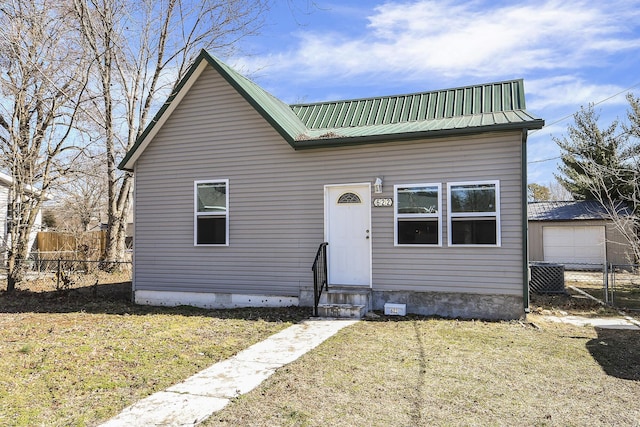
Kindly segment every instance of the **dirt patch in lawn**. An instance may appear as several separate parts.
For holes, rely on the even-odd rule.
[[[620,316],[619,310],[613,307],[607,306],[568,287],[566,294],[531,294],[530,309],[533,314],[572,315],[590,317],[603,317]]]

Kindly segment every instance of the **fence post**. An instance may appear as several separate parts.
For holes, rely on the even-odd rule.
[[[57,265],[56,284],[56,289],[60,289],[60,285],[61,267],[61,259],[58,259],[57,261]]]
[[[608,262],[606,261],[605,260],[604,267],[604,275],[603,279],[604,283],[605,301],[606,304],[609,305],[609,288],[608,284],[609,280]]]

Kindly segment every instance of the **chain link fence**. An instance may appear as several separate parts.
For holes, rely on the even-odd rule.
[[[609,268],[609,278],[606,290],[606,296],[607,300],[612,306],[629,310],[640,311],[640,264],[628,264],[624,265],[620,264],[618,265],[611,265]]]
[[[624,264],[626,265],[604,263],[600,264],[571,262],[565,263],[530,262],[531,277],[530,282],[530,289],[532,293],[547,294],[567,293],[569,287],[574,287],[600,300],[613,307],[628,310],[640,310],[640,264]]]
[[[83,288],[91,288],[95,294],[99,285],[125,285],[130,284],[132,277],[132,261],[113,261],[78,259],[72,257],[77,256],[77,252],[71,251],[67,252],[61,251],[54,252],[33,252],[26,262],[26,269],[23,282],[19,285],[21,289],[37,292],[58,291],[64,291]],[[0,273],[6,280],[6,266]]]

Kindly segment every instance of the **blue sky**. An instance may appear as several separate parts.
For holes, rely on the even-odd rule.
[[[288,103],[346,99],[426,91],[519,78],[524,78],[528,110],[545,119],[547,126],[529,136],[529,181],[548,185],[554,178],[560,152],[552,138],[565,135],[573,113],[590,103],[596,103],[604,126],[617,117],[624,119],[626,111],[625,93],[632,92],[640,96],[640,0],[580,1],[576,0],[503,2],[494,0],[450,1],[277,0],[277,4],[267,18],[267,24],[260,36],[244,41],[242,55],[226,60],[277,97]]]

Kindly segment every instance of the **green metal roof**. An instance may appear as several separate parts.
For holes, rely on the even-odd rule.
[[[289,106],[266,91],[259,86],[216,58],[208,56],[209,63],[220,72],[232,86],[233,86],[285,137],[289,143],[293,142],[295,136],[305,132],[306,128]]]
[[[297,141],[302,141],[314,139],[326,139],[330,137],[355,138],[373,138],[385,136],[407,138],[414,134],[414,137],[430,137],[425,132],[430,132],[434,136],[442,136],[446,134],[465,133],[474,133],[493,130],[518,129],[526,128],[530,129],[539,128],[533,122],[540,119],[523,110],[509,111],[442,118],[418,121],[398,122],[387,124],[379,124],[363,126],[317,129],[308,130],[305,134],[299,135]],[[531,126],[522,126],[528,122]]]
[[[340,128],[405,123],[500,112],[525,109],[523,86],[522,80],[500,82],[468,87],[412,94],[309,104],[293,105],[291,107],[298,117],[309,129]]]
[[[161,126],[202,71],[203,60],[210,65],[254,107],[294,149],[386,142],[392,140],[426,138],[511,129],[538,129],[544,126],[543,120],[526,111],[523,83],[522,79],[509,81],[412,94],[318,103],[287,105],[218,59],[203,50],[172,94],[119,165],[121,169],[132,170],[135,162],[157,131],[156,126]]]

